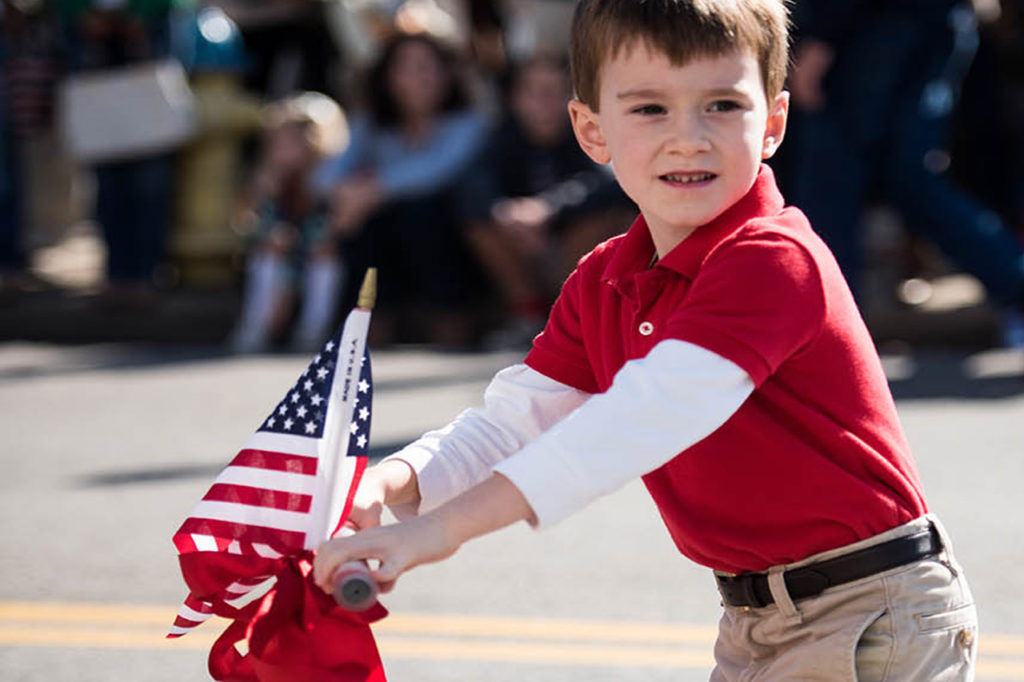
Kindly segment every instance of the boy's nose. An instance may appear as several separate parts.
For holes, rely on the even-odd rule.
[[[701,122],[690,118],[680,118],[670,129],[668,138],[665,145],[668,152],[684,155],[691,155],[703,152],[709,151],[711,147],[710,138]]]

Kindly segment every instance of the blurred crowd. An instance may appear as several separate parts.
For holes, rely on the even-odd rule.
[[[572,93],[565,53],[573,2],[564,0],[4,0],[2,4],[0,107],[0,286],[5,297],[52,286],[30,267],[33,249],[61,240],[69,226],[87,217],[106,245],[105,282],[96,304],[136,314],[158,305],[165,291],[178,287],[240,290],[243,303],[229,344],[240,352],[317,347],[353,299],[368,266],[381,271],[374,342],[419,341],[448,346],[519,347],[537,333],[564,277],[593,245],[627,229],[636,211],[607,168],[593,164],[576,146],[565,109]],[[919,254],[937,246],[944,266],[974,274],[1003,313],[1006,342],[1024,346],[1024,127],[1024,0],[798,0],[794,5],[795,40],[790,134],[775,167],[788,200],[802,207],[829,243],[863,304],[871,304],[881,270],[897,283],[921,280],[935,264]],[[904,229],[881,250],[865,217],[880,203],[897,211]]]

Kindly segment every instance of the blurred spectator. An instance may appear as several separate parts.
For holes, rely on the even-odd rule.
[[[15,3],[5,0],[0,6],[2,10],[2,33],[0,37],[0,64],[4,65],[0,82],[0,183],[0,287],[8,291],[39,289],[44,283],[27,269],[25,233],[30,213],[25,201],[26,165],[24,146],[31,136],[50,129],[53,120],[54,92],[59,70],[57,29],[42,2],[27,2]]]
[[[328,27],[325,12],[331,0],[216,0],[215,4],[225,11],[239,26],[251,61],[246,78],[246,89],[262,95],[268,100],[277,100],[301,91],[317,91],[327,93],[337,99],[344,94],[341,56]]]
[[[466,257],[462,247],[458,217],[452,194],[454,184],[476,154],[486,130],[486,120],[469,108],[455,73],[453,58],[433,39],[421,36],[400,36],[388,45],[369,75],[366,91],[367,111],[353,120],[350,144],[344,154],[325,163],[314,180],[318,190],[331,199],[331,228],[343,238],[342,255],[349,267],[347,294],[352,298],[367,266],[377,266],[381,273],[374,333],[380,342],[395,339],[398,308],[412,304],[426,321],[426,336],[433,343],[459,346],[468,340]]]
[[[246,284],[242,315],[232,339],[233,348],[240,352],[255,352],[265,350],[284,334],[293,315],[298,296],[302,297],[300,314],[292,339],[293,347],[304,350],[318,348],[327,336],[336,311],[341,282],[341,268],[333,235],[328,228],[325,207],[316,203],[309,184],[313,171],[324,158],[339,151],[346,139],[347,129],[342,111],[333,100],[319,93],[306,93],[270,106],[267,113],[261,155],[245,203],[245,223],[255,242],[248,260]]]
[[[99,164],[94,168],[97,182],[96,213],[107,247],[108,301],[116,305],[143,306],[153,302],[153,276],[164,255],[164,243],[171,213],[173,167],[170,154],[159,154],[148,158]],[[66,22],[66,37],[71,68],[76,71],[99,71],[166,57],[171,54],[171,14],[173,9],[191,4],[188,0],[56,0],[56,4]]]
[[[1019,242],[997,214],[951,183],[948,176],[950,124],[962,82],[977,47],[977,18],[970,7],[954,0],[894,0],[888,3],[865,0],[799,0],[794,17],[801,37],[796,49],[790,87],[800,126],[790,199],[808,213],[812,223],[830,245],[856,293],[861,286],[862,246],[857,224],[867,190],[875,188],[902,213],[911,229],[931,239],[962,268],[979,278],[995,301],[1012,308],[1024,305],[1024,253]]]
[[[567,66],[562,59],[540,56],[525,62],[512,73],[508,95],[508,116],[495,132],[461,187],[469,243],[498,290],[509,315],[508,323],[488,340],[488,345],[497,347],[516,346],[529,341],[539,331],[558,288],[584,254],[601,241],[625,230],[637,212],[622,192],[611,173],[591,161],[576,143],[565,108],[572,95]]]
[[[24,256],[21,243],[22,219],[20,181],[21,177],[19,160],[16,151],[16,144],[11,119],[11,109],[8,79],[4,78],[0,83],[0,149],[0,285],[5,290],[12,288],[12,281],[24,268]],[[11,47],[8,35],[11,10],[5,4],[1,7],[4,12],[3,23],[4,32],[0,36],[0,56],[7,65]]]
[[[1024,1],[1005,2],[1001,12],[997,0],[985,0],[991,5],[987,19],[981,25],[978,53],[966,80],[954,130],[953,159],[952,171],[957,181],[986,203],[995,208],[1020,232],[1024,231],[1024,131],[1019,124],[1024,118]]]

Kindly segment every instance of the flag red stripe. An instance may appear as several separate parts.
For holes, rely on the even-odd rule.
[[[212,519],[194,518],[187,518],[176,535],[176,545],[178,535],[185,534],[209,535],[219,539],[236,540],[243,542],[267,544],[279,552],[286,554],[304,550],[305,533]]]
[[[349,485],[349,489],[343,509],[336,526],[331,533],[332,537],[342,528],[347,520],[352,508],[354,497],[356,493],[364,471],[367,465],[368,457],[358,457],[352,479]]]
[[[271,451],[252,449],[242,449],[232,461],[231,465],[275,470],[308,475],[316,475],[317,467],[317,458]]]
[[[202,499],[212,501],[233,502],[246,505],[271,508],[288,511],[307,513],[310,509],[312,501],[311,495],[232,484],[214,484]]]

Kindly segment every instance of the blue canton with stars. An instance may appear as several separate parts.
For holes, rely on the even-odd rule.
[[[331,389],[337,365],[340,334],[329,340],[281,401],[277,405],[258,430],[277,434],[317,438],[322,438],[329,403]],[[347,427],[350,433],[348,456],[365,456],[368,450],[372,403],[372,377],[368,349],[361,358],[359,380],[355,390],[352,421]]]
[[[349,426],[350,437],[347,456],[367,456],[368,452],[371,421],[373,391],[371,365],[368,349],[361,358],[359,379],[356,389],[352,420]]]

